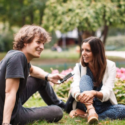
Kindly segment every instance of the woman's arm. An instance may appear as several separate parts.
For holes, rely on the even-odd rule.
[[[16,94],[18,90],[19,86],[19,78],[12,78],[14,79],[10,78],[12,79],[6,79],[6,83],[5,94],[5,100],[3,114],[3,123],[8,123],[9,125],[11,118],[12,112],[14,108],[16,99]]]
[[[93,90],[89,91],[86,91],[82,93],[81,93],[78,95],[76,100],[80,101],[82,103],[94,103],[92,101],[94,97],[96,97],[101,100],[103,98],[103,94],[100,92]]]
[[[107,65],[103,80],[102,83],[103,81],[103,85],[100,91],[103,95],[103,97],[101,101],[104,102],[110,99],[111,94],[113,91],[114,85],[116,74],[116,67],[114,62],[108,60],[107,63]]]
[[[80,93],[79,82],[80,84],[80,79],[81,77],[80,76],[79,65],[78,62],[74,68],[73,73],[74,71],[73,81],[70,88],[71,89],[71,93],[74,98],[76,99],[76,96]]]

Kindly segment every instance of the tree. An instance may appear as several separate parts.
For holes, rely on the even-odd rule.
[[[41,25],[42,23],[42,19],[45,7],[45,4],[47,0],[33,0],[35,1],[31,0],[10,0],[8,1],[4,0],[0,0],[0,18],[1,16],[0,21],[3,22],[8,22],[10,29],[13,26],[22,26],[26,24],[34,24]]]
[[[73,30],[75,28],[79,29],[78,30],[80,42],[80,46],[81,44],[82,34],[88,33],[89,35],[94,34],[95,31],[99,28],[103,29],[102,30],[103,43],[105,44],[108,31],[111,26],[115,27],[119,26],[124,25],[125,21],[125,4],[124,0],[48,0],[45,11],[43,19],[43,26],[47,29],[51,31],[54,30],[59,30],[64,33],[65,32]],[[86,35],[83,36],[87,37]]]
[[[0,33],[0,51],[6,51],[12,48],[12,40],[10,36],[14,36],[13,35],[14,30],[12,29],[17,29],[17,28],[22,26],[26,24],[32,24],[41,25],[42,23],[42,19],[45,7],[45,4],[47,0],[0,0],[0,23],[3,25],[0,25],[1,32]],[[9,37],[8,35],[9,33]]]

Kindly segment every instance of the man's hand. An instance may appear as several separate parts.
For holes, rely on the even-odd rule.
[[[40,68],[32,65],[30,69],[30,75],[32,76],[40,79],[44,79],[45,81],[45,77],[48,73],[43,70]],[[47,80],[55,84],[58,84],[58,80],[63,79],[64,76],[60,74],[49,74],[47,78]]]
[[[58,80],[63,79],[64,76],[60,74],[49,74],[48,78],[48,82],[49,81],[55,84],[58,84]]]

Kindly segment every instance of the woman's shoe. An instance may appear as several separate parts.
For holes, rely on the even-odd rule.
[[[78,117],[87,118],[87,113],[79,109],[74,109],[76,110],[72,110],[69,115],[71,118]]]
[[[94,124],[98,123],[98,116],[95,112],[94,114],[89,115],[87,119],[88,119],[88,123],[90,124]]]
[[[91,113],[93,114],[88,114],[87,120],[89,124],[94,124],[98,123],[98,117],[97,113]],[[91,107],[89,110],[92,109]],[[88,112],[88,111],[87,110],[87,112]]]

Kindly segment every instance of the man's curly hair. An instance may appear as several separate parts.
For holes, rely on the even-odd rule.
[[[38,37],[39,40],[44,42],[47,43],[45,42],[50,42],[51,40],[51,38],[48,33],[45,29],[39,26],[33,25],[26,25],[24,26],[23,26],[15,36],[14,38],[13,47],[14,50],[20,50],[24,47],[24,43],[31,43],[35,37]]]

